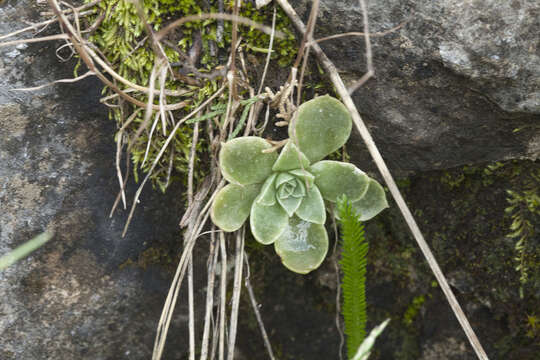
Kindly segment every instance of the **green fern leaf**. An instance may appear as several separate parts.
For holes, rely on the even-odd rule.
[[[342,251],[340,263],[343,274],[342,282],[343,300],[342,313],[345,324],[345,333],[347,337],[347,347],[349,359],[352,359],[365,337],[366,333],[366,322],[367,318],[366,311],[365,289],[367,258],[367,254],[369,247],[364,235],[364,226],[345,196],[339,199],[337,208],[340,220],[339,220],[341,231],[342,247]]]

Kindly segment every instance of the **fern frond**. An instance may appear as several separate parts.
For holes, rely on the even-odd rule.
[[[341,230],[342,250],[340,263],[343,274],[341,286],[343,293],[343,300],[342,313],[345,324],[345,333],[347,337],[347,347],[349,359],[352,359],[365,337],[366,333],[366,322],[367,318],[366,311],[365,288],[367,258],[367,254],[369,247],[364,235],[364,226],[355,211],[351,206],[346,197],[342,197],[338,202],[338,208],[339,222]]]

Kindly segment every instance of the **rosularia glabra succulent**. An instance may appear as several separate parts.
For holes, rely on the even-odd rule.
[[[249,216],[251,231],[255,239],[264,245],[273,244],[284,265],[294,272],[305,274],[317,268],[325,258],[328,248],[328,237],[324,226],[326,219],[325,204],[335,203],[339,196],[345,195],[363,220],[368,220],[388,206],[382,186],[351,163],[322,160],[326,156],[340,148],[348,140],[352,126],[351,117],[344,105],[336,99],[326,95],[310,100],[299,107],[295,118],[289,125],[289,139],[279,154],[271,151],[272,145],[260,137],[239,137],[223,143],[219,156],[220,169],[224,178],[230,183],[219,191],[212,206],[211,215],[213,222],[224,231],[229,232],[239,229]]]

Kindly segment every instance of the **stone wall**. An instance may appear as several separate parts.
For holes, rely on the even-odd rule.
[[[505,237],[509,224],[504,215],[507,189],[523,189],[530,172],[539,169],[536,161],[507,162],[501,174],[484,177],[485,162],[520,158],[537,159],[540,150],[538,124],[540,108],[539,8],[534,1],[392,0],[370,2],[371,31],[382,31],[409,20],[403,28],[385,37],[373,39],[376,76],[355,93],[354,99],[394,173],[404,176],[399,182],[438,259],[492,359],[534,360],[539,348],[538,337],[527,337],[527,315],[534,315],[540,299],[540,274],[534,274],[522,300],[519,296],[518,274],[514,270],[513,240]],[[114,160],[114,122],[108,119],[107,109],[98,102],[102,85],[94,79],[27,92],[13,92],[14,88],[38,85],[71,76],[75,61],[61,62],[55,56],[56,43],[0,48],[0,197],[0,253],[6,252],[48,228],[57,234],[47,245],[0,275],[0,359],[149,359],[159,315],[181,250],[181,232],[177,225],[183,211],[182,186],[171,187],[165,196],[147,187],[126,238],[120,236],[128,212],[121,209],[111,218],[107,217],[118,190]],[[390,316],[392,323],[378,343],[373,359],[474,359],[474,355],[394,205],[367,227],[371,247],[368,277],[369,327]],[[275,256],[248,240],[253,282],[271,340],[279,359],[335,359],[339,341],[334,325],[336,283],[331,256],[313,275],[301,276],[285,271]],[[316,36],[361,30],[360,11],[356,1],[322,1]],[[349,82],[360,77],[365,67],[362,38],[347,38],[325,42],[323,47]],[[238,359],[262,359],[266,356],[249,303],[242,299]],[[0,1],[0,35],[24,26],[23,20],[34,22],[45,8],[32,1]],[[186,359],[186,300],[180,298],[164,359]],[[202,237],[195,250],[196,295],[200,302],[205,293],[205,268],[208,240]],[[363,169],[375,170],[358,137],[347,146],[354,162]],[[306,15],[306,0],[291,1],[301,14]],[[129,185],[128,196],[134,195],[135,185]],[[201,319],[203,305],[196,310]]]

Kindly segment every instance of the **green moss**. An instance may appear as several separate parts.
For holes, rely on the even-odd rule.
[[[276,30],[283,32],[286,38],[274,38],[273,50],[271,58],[277,61],[279,65],[283,67],[291,65],[296,56],[298,43],[292,30],[290,20],[279,6],[276,12]],[[247,50],[253,54],[261,54],[266,55],[270,40],[270,35],[261,32],[250,27],[240,26],[239,32],[241,36],[245,38],[247,43]],[[261,24],[271,25],[273,14],[273,7],[267,6],[257,10],[252,2],[245,2],[240,10],[240,15]],[[225,38],[226,42],[230,42],[230,35],[232,31],[232,24],[229,22],[225,24]],[[231,0],[231,9],[233,3]]]
[[[414,297],[411,303],[405,312],[403,316],[403,323],[408,326],[411,326],[413,322],[417,316],[424,303],[426,299],[425,295],[420,295],[415,297]]]
[[[527,331],[526,336],[532,339],[536,339],[540,341],[540,318],[535,314],[531,314],[533,315],[527,315],[526,323],[526,327]]]
[[[134,4],[127,0],[104,0],[96,6],[100,11],[105,13],[105,18],[88,39],[98,47],[109,64],[119,75],[134,83],[147,86],[155,59],[144,29],[144,25],[138,15]],[[231,22],[224,21],[224,35],[220,42],[217,38],[218,20],[207,20],[187,23],[170,34],[167,39],[173,46],[164,45],[164,51],[170,63],[181,62],[181,58],[174,46],[187,54],[195,41],[195,34],[200,34],[202,45],[198,65],[198,72],[211,72],[226,60],[230,45]],[[187,124],[178,128],[173,141],[173,145],[169,146],[159,161],[151,177],[154,186],[164,192],[171,182],[176,181],[186,182],[193,130],[193,124]],[[194,0],[143,0],[143,9],[148,22],[156,31],[171,21],[189,15],[210,12],[217,12],[217,1],[202,2]],[[132,145],[130,156],[134,166],[133,170],[136,181],[140,177],[138,172],[147,173],[174,125],[170,123],[163,129],[162,121],[158,121],[150,136],[150,125]],[[195,80],[194,84],[188,84],[177,78],[173,79],[169,78],[165,88],[172,90],[187,90],[182,96],[167,96],[167,104],[185,102],[185,106],[173,112],[177,121],[195,108],[218,90],[219,78],[211,80],[200,78]],[[286,33],[285,39],[275,39],[273,60],[284,66],[290,65],[296,54],[296,41],[289,20],[282,10],[278,10],[276,16],[276,29]],[[243,38],[244,51],[263,64],[266,54],[260,50],[269,46],[270,36],[247,26],[239,25],[239,37]],[[268,6],[257,11],[251,3],[245,3],[239,14],[260,23],[271,25],[273,8]],[[111,108],[110,117],[118,123],[118,128],[122,127],[135,109],[129,102],[113,102],[116,106]],[[199,140],[195,166],[198,170],[195,174],[196,182],[204,177],[205,170],[201,159],[209,158],[209,145]],[[144,120],[144,114],[142,110],[124,130],[124,142],[131,141]],[[131,96],[145,103],[147,99],[145,94],[132,92]],[[227,96],[226,91],[214,104],[222,104],[226,102]],[[99,13],[87,19],[89,25],[98,18]],[[226,11],[231,12],[233,2],[226,2]],[[122,83],[117,81],[117,86],[124,91],[128,87]],[[105,87],[104,92],[107,96],[114,93]],[[156,114],[152,114],[151,121],[153,122]],[[170,177],[170,167],[173,171]]]

